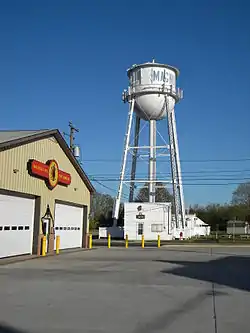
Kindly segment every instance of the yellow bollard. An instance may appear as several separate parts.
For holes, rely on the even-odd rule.
[[[111,246],[111,236],[109,232],[108,237],[108,248],[112,247]]]
[[[43,236],[42,241],[42,256],[46,256],[46,244],[47,244],[46,240],[46,236]]]
[[[141,244],[142,248],[144,248],[144,243],[145,243],[144,239],[144,235],[142,235]]]
[[[58,236],[60,235],[56,236],[56,254],[59,254],[60,250],[60,236]]]
[[[160,246],[160,235],[158,235],[157,243],[157,247],[160,248],[161,244]]]
[[[125,248],[128,248],[128,235],[126,233],[125,244]]]
[[[92,234],[89,234],[89,249],[92,249]]]

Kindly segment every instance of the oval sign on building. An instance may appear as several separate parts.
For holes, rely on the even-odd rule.
[[[39,178],[45,180],[47,187],[51,190],[55,188],[58,184],[62,185],[67,186],[71,184],[71,175],[59,169],[58,163],[54,160],[50,160],[45,163],[35,160],[29,160],[28,163],[28,171],[31,176]]]

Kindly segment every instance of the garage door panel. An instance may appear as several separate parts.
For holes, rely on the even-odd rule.
[[[83,222],[83,208],[81,207],[70,206],[70,205],[56,203],[55,208],[55,234],[60,236],[60,249],[73,248],[82,247]]]
[[[5,257],[32,253],[33,237],[33,229],[34,217],[35,201],[34,199],[30,199],[13,196],[4,195],[0,194],[0,212],[1,216],[0,221],[0,258]]]

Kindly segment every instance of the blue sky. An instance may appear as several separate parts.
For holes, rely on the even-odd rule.
[[[81,148],[84,168],[89,175],[118,178],[128,107],[121,102],[121,92],[127,85],[126,69],[133,64],[149,61],[154,57],[157,61],[177,66],[180,70],[179,84],[184,90],[185,97],[176,109],[177,126],[182,163],[185,198],[187,204],[229,201],[235,184],[250,178],[249,130],[250,92],[250,23],[249,19],[250,5],[247,1],[199,0],[159,1],[121,1],[49,0],[24,1],[2,0],[0,6],[0,104],[2,129],[26,129],[57,128],[66,132],[69,119],[81,130],[76,139]],[[114,195],[118,183],[113,181],[103,181],[107,188],[95,183],[97,190]],[[158,166],[162,172],[169,172],[168,163]],[[211,185],[202,185],[205,177],[210,178]],[[208,161],[217,159],[230,161]]]

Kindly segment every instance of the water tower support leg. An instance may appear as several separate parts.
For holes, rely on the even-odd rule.
[[[155,184],[156,176],[156,128],[156,121],[154,120],[150,120],[149,123],[150,128],[149,133],[150,140],[149,144],[150,148],[149,155],[149,200],[150,203],[155,203],[155,199],[156,192],[155,194],[156,186],[155,187],[156,183]]]
[[[133,151],[132,161],[131,172],[131,181],[129,196],[129,202],[133,202],[134,198],[135,182],[134,183],[136,172],[136,167],[138,152],[138,148],[134,148]],[[140,124],[140,119],[137,115],[136,117],[135,126],[134,146],[134,147],[138,147],[139,142]]]
[[[166,102],[168,122],[169,141],[170,149],[171,164],[172,178],[173,188],[174,204],[174,208],[176,228],[179,228],[181,222],[181,226],[184,230],[185,224],[185,212],[184,199],[182,182],[180,162],[179,155],[179,150],[177,136],[175,116],[174,109],[170,110],[169,111],[167,99],[166,97]]]
[[[117,226],[117,220],[119,216],[119,211],[121,199],[122,194],[123,184],[125,173],[127,158],[128,153],[129,149],[129,144],[131,132],[133,115],[134,109],[135,100],[133,98],[130,103],[130,109],[129,109],[127,125],[124,143],[124,147],[123,154],[121,170],[120,175],[120,180],[117,197],[116,198],[113,211],[113,219],[114,221],[113,226]]]
[[[170,153],[171,171],[172,176],[173,196],[173,201],[175,220],[175,225],[177,229],[179,227],[178,210],[179,212],[178,197],[178,193],[176,183],[176,177],[177,179],[176,171],[176,167],[175,154],[173,138],[173,129],[171,123],[171,112],[170,110],[167,111],[167,115],[168,130],[169,138]]]
[[[176,167],[178,184],[178,190],[180,206],[180,220],[183,230],[185,227],[185,208],[184,197],[182,179],[181,169],[180,160],[179,149],[177,133],[176,127],[175,110],[172,110],[172,124],[173,132],[174,138],[173,136],[175,148],[176,163]]]

